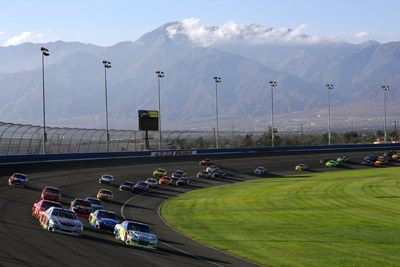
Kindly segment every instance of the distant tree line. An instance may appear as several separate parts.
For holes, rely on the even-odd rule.
[[[237,135],[233,134],[229,136],[224,136],[219,138],[220,148],[232,148],[255,147],[267,147],[271,146],[272,138],[272,132],[271,127],[266,132],[261,135],[256,135],[252,133],[248,133],[243,135]],[[316,133],[297,133],[281,135],[275,127],[274,132],[275,146],[305,146],[328,145],[328,133],[324,133],[320,134]],[[368,133],[359,133],[355,131],[349,131],[341,133],[331,132],[331,144],[355,144],[372,143],[376,141],[383,141],[384,137],[384,133],[380,131]],[[199,137],[197,138],[180,138],[173,141],[170,145],[178,149],[194,149],[215,148],[215,142],[213,137]],[[389,142],[398,141],[398,134],[394,131],[388,133],[387,139]]]

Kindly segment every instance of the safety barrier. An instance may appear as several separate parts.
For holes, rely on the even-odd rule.
[[[229,149],[214,149],[192,150],[177,150],[155,151],[123,152],[93,153],[52,154],[21,155],[5,156],[0,156],[0,164],[8,164],[27,163],[42,162],[65,161],[95,160],[104,159],[117,159],[128,158],[151,157],[180,157],[196,155],[204,155],[233,154],[267,153],[280,153],[284,152],[288,153],[297,152],[309,152],[338,151],[336,152],[345,151],[370,150],[379,150],[386,149],[390,150],[395,149],[400,149],[400,144],[364,144],[360,145],[346,145],[324,146],[294,147],[273,147],[251,148]]]

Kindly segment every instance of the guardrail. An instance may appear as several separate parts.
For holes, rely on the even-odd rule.
[[[66,161],[96,160],[103,159],[114,159],[148,157],[179,157],[197,155],[201,155],[208,156],[222,154],[240,154],[263,153],[272,153],[317,152],[330,151],[335,152],[346,151],[369,150],[396,149],[400,149],[400,144],[364,144],[360,145],[344,145],[322,146],[294,147],[273,147],[251,148],[229,149],[214,149],[192,150],[176,150],[154,151],[126,152],[91,153],[54,154],[21,155],[5,156],[0,156],[0,164],[7,164],[30,163],[43,162]]]

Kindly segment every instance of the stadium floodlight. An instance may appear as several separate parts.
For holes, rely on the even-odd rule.
[[[111,68],[111,62],[106,60],[103,60],[102,62],[104,66],[104,73],[105,91],[105,115],[106,137],[107,153],[109,150],[109,144],[110,140],[109,129],[108,110],[108,97],[107,78],[107,69]]]
[[[216,77],[213,77],[215,84],[215,101],[216,119],[216,132],[214,137],[215,141],[215,147],[218,148],[219,148],[219,126],[218,109],[218,84],[222,82],[222,80],[220,77],[214,76]]]
[[[47,48],[43,47],[41,47],[42,61],[42,100],[43,120],[43,142],[42,144],[43,154],[46,154],[47,133],[46,130],[46,111],[45,106],[46,108],[45,101],[45,80],[44,75],[45,77],[44,68],[44,59],[45,57],[50,55],[49,51]]]
[[[382,85],[381,87],[383,91],[384,97],[384,142],[387,142],[387,132],[386,121],[387,121],[386,114],[387,116],[386,107],[386,94],[389,90],[390,89],[388,85]]]
[[[334,85],[329,83],[325,84],[325,85],[328,91],[328,145],[331,145],[331,112],[331,90],[335,89],[334,88]]]
[[[161,101],[160,84],[160,79],[165,77],[165,73],[162,71],[158,70],[155,72],[156,74],[158,85],[158,118],[159,136],[159,150],[161,150],[162,146],[162,138],[161,121]]]
[[[275,142],[274,125],[274,107],[273,92],[275,87],[277,87],[277,83],[278,82],[270,80],[272,81],[269,81],[270,86],[271,90],[271,127],[272,125],[271,132],[271,146],[273,147],[275,146]]]

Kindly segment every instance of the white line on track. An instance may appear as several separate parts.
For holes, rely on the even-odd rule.
[[[140,194],[138,195],[136,195],[130,198],[122,205],[120,210],[121,214],[121,216],[122,216],[125,221],[126,219],[124,212],[124,209],[127,204],[131,201],[139,197],[140,196],[142,195]]]
[[[194,255],[189,252],[183,250],[171,245],[164,242],[160,242],[160,243],[176,250],[184,254],[188,255],[197,259],[206,261],[211,264],[220,267],[224,267],[224,266],[219,264]],[[121,209],[120,211],[122,216],[125,221],[126,219],[124,212],[125,206],[131,201],[143,195],[141,194],[137,195],[136,195],[130,198],[126,201],[124,203],[121,207]],[[159,217],[162,218],[159,213],[159,209],[158,210]]]

